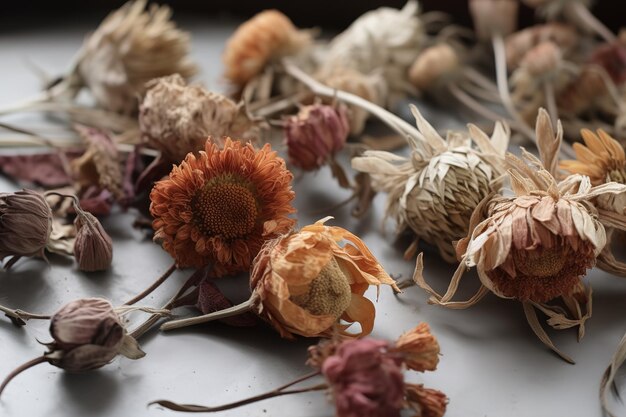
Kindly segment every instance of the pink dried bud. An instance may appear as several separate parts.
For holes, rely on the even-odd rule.
[[[110,303],[106,300],[98,298],[89,298],[76,300],[67,304],[54,314],[51,320],[50,332],[55,342],[48,344],[50,352],[45,355],[49,363],[66,370],[76,372],[99,368],[107,364],[119,354],[123,355],[131,359],[137,359],[144,356],[135,339],[128,335],[117,314]]]
[[[436,369],[439,359],[440,348],[436,338],[431,334],[428,324],[424,323],[420,323],[417,327],[403,334],[399,337],[391,351],[399,353],[402,355],[404,363],[409,369],[422,372],[427,370],[432,371]]]
[[[519,5],[517,0],[470,0],[469,5],[470,13],[473,19],[476,32],[479,39],[486,40],[490,40],[493,35],[498,35],[505,36],[515,31],[517,24],[517,18]]]
[[[447,396],[441,391],[422,387],[424,385],[406,384],[406,399],[410,407],[416,411],[417,411],[416,417],[442,417],[446,411],[448,400]]]
[[[399,417],[404,402],[404,380],[400,364],[387,353],[388,342],[371,339],[361,339],[342,342],[338,347],[336,353],[324,361],[321,371],[328,381],[331,387],[338,417]]]
[[[520,67],[525,69],[531,76],[539,77],[551,74],[558,68],[562,60],[562,51],[554,42],[547,40],[549,41],[544,41],[535,46],[526,53],[520,62]]]
[[[458,54],[450,45],[443,43],[424,49],[420,54],[409,69],[409,79],[411,83],[421,91],[431,91],[449,81],[455,77],[460,67],[460,60]]]
[[[109,268],[112,262],[112,240],[103,228],[97,218],[90,213],[80,210],[75,220],[75,224],[77,231],[74,247],[74,255],[77,262],[79,270],[88,272],[105,270]]]
[[[24,190],[13,193],[0,193],[0,261],[8,256],[14,256],[5,267],[9,267],[22,256],[39,256],[44,257],[44,251],[52,229],[52,212],[42,195],[32,190]]]
[[[297,115],[289,117],[285,124],[285,133],[290,163],[306,171],[318,169],[336,153],[344,147],[350,128],[346,109],[342,106],[333,106],[318,104],[302,107]]]

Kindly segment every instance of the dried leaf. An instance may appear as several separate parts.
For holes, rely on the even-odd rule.
[[[15,180],[33,183],[46,187],[60,187],[71,183],[71,179],[66,172],[59,156],[55,153],[43,153],[45,154],[22,155],[6,155],[0,156],[0,171]]]

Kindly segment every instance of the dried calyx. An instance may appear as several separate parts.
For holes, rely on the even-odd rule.
[[[122,355],[130,359],[139,359],[145,355],[134,338],[128,334],[121,320],[121,314],[128,312],[128,308],[116,309],[106,300],[98,298],[77,299],[65,305],[51,317],[50,331],[53,341],[45,344],[48,350],[45,354],[20,366],[8,375],[0,386],[0,395],[11,380],[20,373],[29,368],[38,364],[46,362],[70,372],[80,372],[99,368],[109,363],[118,355]],[[149,308],[145,311],[155,312]]]
[[[215,320],[249,311],[253,312],[273,326],[283,337],[292,338],[296,335],[308,337],[330,336],[334,331],[349,337],[365,336],[373,329],[375,314],[374,304],[362,295],[370,285],[378,287],[384,283],[397,290],[394,282],[385,272],[361,240],[350,232],[338,227],[324,226],[324,219],[300,230],[267,242],[253,261],[251,276],[252,297],[246,302],[232,308],[198,317],[170,321],[161,326],[164,331]],[[360,324],[360,331],[353,333],[348,331],[353,322]],[[352,244],[342,248],[338,242],[347,240]]]
[[[208,407],[197,405],[179,404],[165,400],[151,402],[172,410],[186,412],[216,412],[230,409],[275,397],[314,391],[326,391],[334,404],[337,417],[355,417],[359,416],[382,417],[399,417],[403,410],[410,410],[415,417],[441,417],[446,413],[447,397],[440,391],[405,381],[404,370],[408,369],[419,372],[434,371],[438,363],[439,346],[426,323],[421,324],[402,335],[395,343],[371,338],[343,341],[336,339],[322,341],[309,348],[309,358],[307,362],[315,371],[269,392],[232,403],[214,407]],[[292,388],[293,386],[322,375],[324,381],[315,385],[302,388]]]

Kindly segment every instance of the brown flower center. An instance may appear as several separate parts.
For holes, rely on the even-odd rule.
[[[515,276],[509,275],[504,268],[500,267],[487,272],[497,290],[507,297],[512,297],[522,301],[530,300],[541,303],[549,301],[557,297],[571,293],[581,278],[595,262],[594,249],[592,244],[586,241],[579,241],[577,251],[569,245],[566,240],[562,240],[552,248],[539,248],[532,250],[512,250],[507,262],[516,272]]]
[[[306,310],[312,314],[321,316],[326,315],[330,315],[339,318],[349,306],[352,296],[351,289],[346,276],[333,256],[330,261],[320,272],[320,273],[310,284],[308,292],[303,294],[291,297],[291,301]]]
[[[608,172],[608,178],[610,181],[615,182],[621,184],[625,184],[626,182],[626,173],[624,169],[613,169]]]
[[[192,208],[197,223],[204,234],[211,236],[219,236],[229,239],[241,238],[249,234],[256,226],[258,214],[257,201],[249,185],[244,181],[229,176],[210,180],[196,195],[192,202]]]

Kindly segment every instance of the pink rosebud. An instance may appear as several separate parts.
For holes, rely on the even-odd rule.
[[[294,165],[304,170],[309,171],[317,169],[326,163],[333,155],[344,147],[350,128],[346,109],[342,106],[333,106],[318,104],[302,107],[297,115],[289,117],[285,124],[286,143],[290,162]]]
[[[400,362],[396,360],[385,351],[389,346],[388,342],[371,339],[361,339],[342,342],[337,348],[336,352],[324,361],[321,370],[331,386],[338,417],[399,417],[404,402],[404,381]]]

